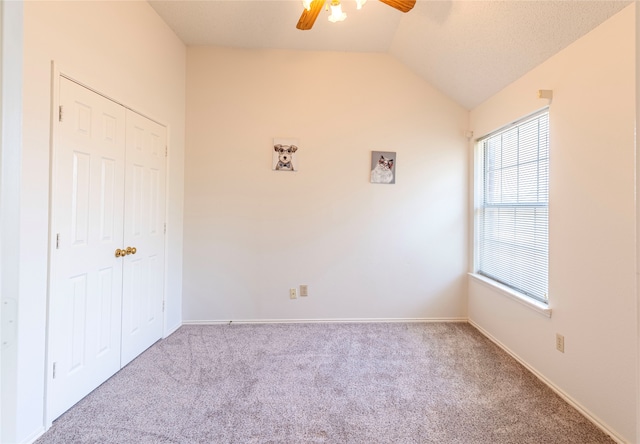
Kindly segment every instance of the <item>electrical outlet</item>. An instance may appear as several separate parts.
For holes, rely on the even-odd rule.
[[[564,336],[558,333],[556,335],[556,349],[561,352],[564,353]]]
[[[291,288],[289,292],[290,298],[291,299],[296,299],[297,297],[296,290],[295,288]]]
[[[299,292],[300,296],[303,297],[307,297],[308,295],[308,286],[306,285],[300,285]]]

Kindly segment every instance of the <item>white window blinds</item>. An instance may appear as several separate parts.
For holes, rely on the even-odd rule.
[[[547,302],[548,268],[548,203],[549,137],[548,112],[544,111],[507,127],[480,140],[479,147],[482,158],[481,166],[483,178],[478,216],[477,273],[497,281],[539,301]]]

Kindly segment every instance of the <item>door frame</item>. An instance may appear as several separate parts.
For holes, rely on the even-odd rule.
[[[167,134],[167,153],[169,149],[169,126],[162,122],[149,116],[94,88],[81,81],[66,70],[62,70],[55,61],[51,61],[51,72],[50,135],[49,179],[48,242],[46,312],[45,377],[44,424],[45,430],[50,428],[55,418],[51,418],[50,396],[53,374],[53,363],[51,353],[54,344],[51,332],[51,326],[52,308],[51,303],[54,273],[56,264],[55,259],[56,240],[54,231],[56,216],[54,209],[54,203],[57,197],[54,185],[57,177],[56,165],[59,133],[57,127],[58,111],[60,103],[59,90],[61,77],[71,81],[93,92],[166,128]],[[167,237],[165,228],[165,248],[163,257],[164,277],[162,285],[163,293],[163,305],[162,322],[163,338],[166,326],[166,313],[164,309],[166,297],[168,268],[167,253]],[[169,184],[168,175],[165,184],[165,222],[168,218],[169,211],[168,200]],[[168,153],[165,159],[165,171],[168,171],[169,160]]]

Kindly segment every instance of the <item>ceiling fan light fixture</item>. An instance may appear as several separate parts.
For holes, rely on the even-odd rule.
[[[303,5],[306,10],[309,11],[311,10],[311,4],[313,0],[302,0]]]
[[[357,8],[358,10],[362,9],[362,7],[366,2],[368,0],[356,0]]]
[[[343,11],[339,0],[332,0],[330,4],[331,10],[331,14],[328,18],[329,22],[335,23],[339,21],[344,21],[347,16]]]

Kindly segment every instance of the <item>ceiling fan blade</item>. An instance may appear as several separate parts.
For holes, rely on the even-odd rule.
[[[415,6],[416,0],[379,0],[382,2],[400,11],[405,13],[411,10]]]
[[[296,28],[302,30],[308,30],[312,28],[315,22],[317,17],[325,4],[325,0],[313,0],[310,6],[310,11],[304,9],[302,14],[297,24]]]

